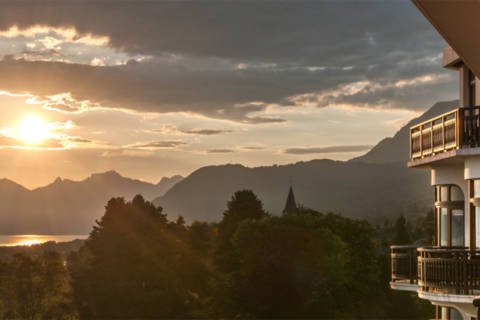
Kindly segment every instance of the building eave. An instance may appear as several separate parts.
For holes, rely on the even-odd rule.
[[[464,2],[450,1],[420,0],[411,0],[414,4],[437,30],[459,57],[458,61],[463,61],[473,72],[478,78],[480,75],[480,43],[474,36],[480,33],[480,1],[462,1]],[[447,68],[453,66],[453,64],[447,64]]]

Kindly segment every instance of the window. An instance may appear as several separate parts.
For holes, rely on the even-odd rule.
[[[476,198],[480,198],[480,179],[478,180],[474,180],[474,197]]]
[[[440,245],[443,246],[447,246],[448,244],[448,210],[445,208],[441,208],[440,211],[440,226],[441,224],[440,231]]]
[[[450,320],[463,320],[463,318],[461,314],[457,309],[453,308],[449,308],[450,310]]]
[[[437,245],[444,247],[465,247],[465,226],[464,203],[464,195],[460,187],[453,185],[440,185],[436,187],[436,211],[437,217],[436,222],[437,232]]]
[[[457,247],[463,247],[464,245],[464,211],[462,208],[461,210],[457,209],[453,209],[451,215],[451,238],[452,246]]]
[[[450,195],[450,201],[464,201],[464,197],[463,193],[459,187],[455,186],[451,186],[450,189],[451,194]],[[445,201],[447,201],[446,199]]]
[[[441,320],[462,320],[463,318],[462,314],[456,309],[451,307],[441,307]]]
[[[475,106],[476,102],[475,100],[476,90],[475,76],[472,71],[469,71],[469,106]]]

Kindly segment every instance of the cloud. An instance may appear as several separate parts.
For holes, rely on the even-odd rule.
[[[90,143],[93,141],[88,139],[77,137],[68,137],[67,140],[75,143]]]
[[[36,0],[30,0],[20,7],[16,2],[2,1],[0,13],[0,28],[6,36],[31,35],[43,31],[48,26],[72,41],[83,41],[90,44],[107,45],[119,50],[135,54],[160,55],[166,53],[211,56],[237,60],[245,66],[260,61],[273,63],[298,62],[315,66],[329,64],[333,61],[341,61],[343,66],[354,66],[358,57],[350,52],[360,52],[369,64],[377,62],[381,58],[377,52],[414,55],[439,45],[439,37],[411,3],[403,2],[363,3],[341,2],[313,2],[299,4],[292,2],[271,3],[229,2],[146,2],[140,6],[130,2],[118,2],[113,5],[109,0],[90,2],[70,0],[48,2]],[[403,50],[399,52],[393,51],[402,44]],[[335,56],[339,52],[344,52],[343,56]]]
[[[212,154],[230,153],[235,152],[236,151],[232,149],[210,149],[206,151],[207,153]]]
[[[0,37],[30,37],[39,32],[55,32],[71,42],[81,41],[95,49],[107,46],[120,52],[151,57],[137,62],[133,57],[126,65],[100,66],[101,62],[82,64],[4,59],[0,64],[0,74],[5,75],[0,82],[0,90],[44,96],[69,93],[72,101],[46,103],[46,108],[67,112],[89,109],[74,104],[86,103],[90,106],[162,113],[180,112],[250,124],[282,123],[286,120],[268,114],[268,105],[295,106],[314,104],[319,107],[342,104],[358,107],[424,109],[434,100],[451,99],[456,95],[456,79],[443,76],[450,71],[442,71],[439,55],[445,43],[413,5],[408,2],[357,3],[349,2],[311,2],[304,4],[289,2],[270,3],[228,2],[148,2],[139,6],[129,2],[112,3],[108,1],[91,2],[68,0],[60,2],[31,1],[21,7],[10,1],[0,2]],[[343,91],[358,83],[368,83],[355,93]],[[47,46],[57,48],[54,40],[46,39]]]
[[[177,140],[167,140],[163,141],[154,141],[145,143],[141,143],[127,146],[127,148],[152,149],[172,149],[182,145],[186,145],[186,142]]]
[[[188,130],[180,130],[181,132],[186,134],[201,135],[208,135],[206,136],[223,134],[234,132],[232,130],[228,130],[208,129],[190,129]]]
[[[34,144],[29,144],[19,139],[12,137],[4,135],[0,135],[0,147],[14,147],[18,148],[39,149],[62,149],[65,147],[61,143],[61,141],[57,139],[53,138],[45,139],[44,141]]]
[[[152,132],[164,134],[178,134],[199,135],[203,135],[207,136],[225,134],[232,133],[233,131],[234,130],[220,129],[207,129],[203,128],[195,129],[180,129],[176,127],[178,126],[172,125],[165,125],[162,127],[163,128],[150,130]]]
[[[283,153],[290,154],[312,154],[333,153],[339,153],[354,152],[365,151],[370,149],[373,147],[370,145],[338,145],[340,146],[317,147],[306,147],[288,148],[282,151]]]
[[[267,147],[259,146],[243,146],[245,147],[241,147],[241,149],[252,151],[257,150],[265,150],[266,148]]]
[[[102,153],[101,156],[105,158],[116,158],[120,157],[139,158],[150,158],[154,153],[155,152],[144,150],[107,150]]]
[[[54,62],[3,59],[0,63],[0,73],[10,75],[8,80],[0,78],[0,88],[5,91],[16,93],[27,93],[51,99],[45,101],[39,98],[37,102],[44,102],[47,108],[56,108],[59,104],[57,97],[69,97],[61,100],[61,111],[71,111],[64,106],[79,110],[98,107],[134,110],[142,112],[188,112],[203,115],[211,118],[224,119],[246,123],[264,123],[281,122],[285,120],[272,117],[255,115],[265,109],[265,105],[238,105],[238,102],[245,103],[257,97],[257,95],[249,96],[246,90],[251,91],[250,84],[248,87],[236,86],[235,82],[240,81],[240,74],[229,79],[229,72],[223,74],[219,71],[190,74],[171,65],[151,62],[129,64],[125,66],[93,67],[95,66]],[[228,87],[221,88],[217,82],[224,82]],[[38,79],[42,79],[39,86]]]
[[[62,112],[67,113],[74,113],[79,111],[79,109],[63,104],[46,104],[45,103],[44,108],[49,110]]]

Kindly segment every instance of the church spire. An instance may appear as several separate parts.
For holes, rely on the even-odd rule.
[[[290,187],[287,199],[284,210],[283,209],[283,214],[295,212],[297,210],[297,206],[294,195],[293,190],[291,185]]]

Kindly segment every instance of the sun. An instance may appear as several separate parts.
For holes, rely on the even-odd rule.
[[[37,239],[26,239],[28,240],[24,240],[17,243],[14,245],[21,246],[30,246],[38,244],[42,244],[43,242],[41,240]]]
[[[17,129],[18,133],[18,137],[25,142],[31,144],[37,144],[47,139],[50,135],[49,129],[48,125],[43,122],[40,118],[34,116],[30,116],[32,117],[25,118],[19,125]]]

